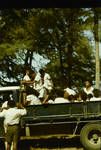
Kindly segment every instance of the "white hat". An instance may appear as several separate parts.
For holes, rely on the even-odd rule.
[[[75,95],[77,93],[75,91],[69,88],[65,88],[67,89],[64,89],[64,91],[68,92],[69,95]]]

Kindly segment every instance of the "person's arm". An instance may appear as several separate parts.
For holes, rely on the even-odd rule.
[[[24,108],[22,109],[20,109],[21,116],[26,115],[27,114],[27,110]]]
[[[23,80],[22,79],[21,84],[33,84],[35,82],[30,80],[25,81],[27,80]]]
[[[30,105],[30,101],[26,101],[24,104],[24,106],[26,106]]]
[[[5,109],[1,112],[0,113],[0,117],[4,117],[5,115],[6,109]]]
[[[17,103],[16,105],[18,110],[19,108],[19,114],[22,115],[26,115],[27,113],[27,111],[21,103]]]

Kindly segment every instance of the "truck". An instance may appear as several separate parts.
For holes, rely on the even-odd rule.
[[[41,139],[58,138],[67,138],[67,139],[74,136],[79,136],[81,142],[83,146],[86,150],[100,150],[101,148],[101,101],[88,101],[84,102],[74,102],[68,103],[50,104],[32,105],[26,106],[27,111],[27,115],[23,116],[20,120],[21,131],[20,140],[20,144],[22,141],[23,145],[20,150],[26,149],[26,142],[24,146],[23,140],[28,140]],[[15,86],[11,87],[1,87],[0,90],[0,107],[4,100],[3,97],[5,97],[4,95],[10,94],[16,102],[21,102],[22,92],[20,88],[20,86]],[[5,137],[3,125],[3,118],[0,118],[0,141],[5,141]]]

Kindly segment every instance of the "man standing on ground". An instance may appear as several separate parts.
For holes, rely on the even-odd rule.
[[[7,126],[6,138],[7,144],[7,150],[11,150],[11,146],[13,142],[13,150],[17,150],[17,146],[19,138],[19,130],[20,132],[19,127],[20,117],[27,114],[27,112],[25,108],[21,105],[18,105],[19,108],[16,107],[16,105],[15,101],[11,100],[9,100],[8,103],[8,109],[6,110],[2,110],[4,111],[0,112],[0,117],[4,117],[4,120]]]

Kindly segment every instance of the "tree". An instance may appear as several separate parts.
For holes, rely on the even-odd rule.
[[[48,66],[49,71],[51,74],[57,87],[58,84],[62,87],[67,86],[67,80],[69,81],[69,85],[73,85],[76,81],[81,82],[85,78],[85,74],[89,76],[94,73],[92,62],[92,48],[87,37],[86,38],[83,32],[87,25],[85,19],[85,9],[73,9],[67,8],[68,9],[57,8],[40,9],[42,8],[32,9],[28,9],[14,10],[16,9],[8,10],[3,10],[1,14],[4,22],[5,22],[5,26],[2,28],[2,32],[0,36],[2,36],[0,43],[0,50],[3,50],[4,54],[2,54],[1,67],[5,58],[6,62],[5,66],[9,60],[12,62],[10,66],[12,68],[14,60],[18,59],[17,55],[23,60],[23,64],[19,64],[16,60],[15,67],[19,66],[19,71],[14,73],[19,80],[18,72],[19,74],[23,67],[22,65],[28,65],[32,66],[33,52],[37,52],[40,54],[45,55],[52,61]],[[9,72],[8,66],[4,69],[2,68],[1,71]],[[12,73],[13,75],[13,69],[11,69]],[[6,73],[9,77],[11,76]],[[86,53],[84,52],[86,48]],[[62,82],[60,81],[62,77]],[[87,71],[90,70],[90,72]]]
[[[95,76],[96,84],[96,88],[99,89],[100,83],[100,65],[99,50],[99,40],[100,42],[99,37],[99,16],[101,12],[101,9],[99,9],[95,8],[94,10],[93,8],[94,16],[94,31],[95,45],[95,49],[96,53],[95,57],[96,61],[96,72]]]

